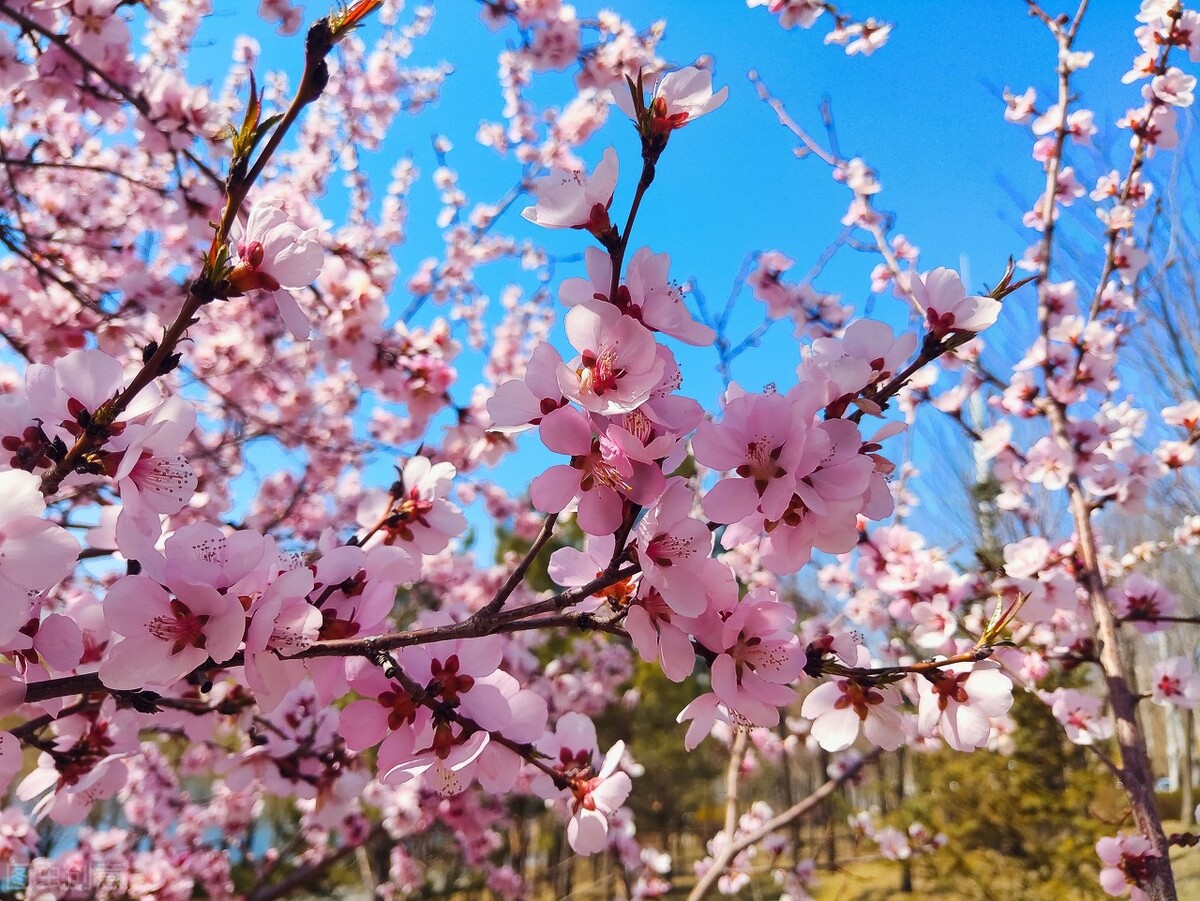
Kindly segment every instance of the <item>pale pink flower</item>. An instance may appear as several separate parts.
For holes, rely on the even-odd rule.
[[[917,336],[910,332],[897,338],[887,324],[870,320],[856,320],[844,330],[840,337],[819,337],[802,350],[803,362],[801,372],[801,379],[811,378],[820,374],[836,385],[840,395],[853,394],[870,385],[885,383],[900,370],[916,348]]]
[[[914,274],[910,281],[910,290],[920,309],[924,311],[930,332],[938,337],[965,332],[977,333],[984,330],[995,322],[1001,310],[1000,302],[990,297],[968,296],[958,274],[946,268],[938,268],[924,275]]]
[[[1112,718],[1101,714],[1103,703],[1101,699],[1072,689],[1060,688],[1051,693],[1038,693],[1043,701],[1051,705],[1051,712],[1064,727],[1069,741],[1081,745],[1089,745],[1112,736],[1114,729]]]
[[[32,599],[65,577],[73,570],[80,550],[78,541],[66,530],[42,518],[45,508],[38,477],[22,470],[0,471],[0,643],[9,641],[29,618]]]
[[[253,604],[248,612],[248,625],[245,640],[245,669],[248,686],[253,690],[259,710],[268,714],[307,673],[298,661],[282,660],[309,647],[318,637],[323,621],[322,612],[308,602],[307,596],[315,584],[312,571],[304,566],[281,574]]]
[[[619,285],[615,299],[608,297],[611,287],[611,258],[606,252],[590,246],[584,253],[589,278],[569,278],[560,285],[559,297],[567,307],[606,300],[653,331],[660,332],[696,346],[705,346],[712,343],[716,335],[711,328],[693,319],[684,301],[682,289],[669,281],[670,256],[664,253],[656,254],[645,247],[639,248],[626,263],[623,284]]]
[[[617,181],[618,159],[615,150],[610,147],[604,151],[601,161],[590,176],[582,169],[553,169],[548,175],[535,179],[533,191],[537,199],[536,204],[525,208],[521,213],[525,219],[547,228],[587,229],[594,234],[601,234],[611,229],[608,213]]]
[[[649,102],[645,104],[650,117],[650,129],[653,134],[664,135],[683,126],[689,122],[714,110],[724,103],[728,95],[728,86],[714,93],[712,86],[712,75],[710,70],[689,66],[662,75],[654,85]],[[629,92],[621,87],[616,87],[613,92],[616,105],[629,117],[636,120],[636,112],[633,99]]]
[[[1162,706],[1174,706],[1194,708],[1200,700],[1200,676],[1196,675],[1191,658],[1181,657],[1172,657],[1155,664],[1151,669],[1150,678],[1151,701]]]
[[[936,727],[944,741],[955,750],[967,751],[986,745],[991,731],[990,718],[1004,715],[1012,705],[1012,683],[993,661],[983,661],[979,663],[955,663],[929,674],[934,678],[919,677],[917,682],[919,694],[918,729],[922,735],[932,736]]]
[[[1020,124],[1027,122],[1035,110],[1036,104],[1036,90],[1030,86],[1023,94],[1015,95],[1006,88],[1003,95],[1006,105],[1004,117],[1007,121]]]
[[[914,643],[919,647],[932,651],[940,651],[957,632],[957,620],[947,598],[943,595],[937,595],[929,602],[924,601],[914,604],[911,611],[915,625],[913,631]]]
[[[1197,80],[1195,76],[1187,75],[1176,67],[1171,67],[1163,74],[1152,78],[1151,86],[1154,96],[1163,102],[1179,107],[1186,107],[1192,105],[1194,98],[1194,91]]]
[[[624,752],[624,742],[619,741],[610,748],[598,772],[590,778],[577,778],[572,785],[572,817],[568,825],[568,842],[576,853],[590,855],[602,850],[607,843],[610,821],[629,795],[632,785],[629,775],[616,770]]]
[[[1145,635],[1169,628],[1169,622],[1157,621],[1157,617],[1168,617],[1178,614],[1179,599],[1160,584],[1137,573],[1132,573],[1120,587],[1110,590],[1109,595],[1115,613]]]
[[[211,658],[216,663],[226,662],[239,647],[245,631],[245,613],[237,597],[220,593],[210,586],[183,582],[169,583],[171,594],[156,582],[146,576],[128,576],[114,584],[105,598],[103,606],[106,621],[111,629],[123,637],[110,647],[100,669],[99,676],[107,687],[115,689],[134,689],[169,686]]]
[[[1073,456],[1069,449],[1061,447],[1052,437],[1046,436],[1038,440],[1026,453],[1026,463],[1021,469],[1021,474],[1027,481],[1041,485],[1048,491],[1058,491],[1065,487],[1072,471]]]
[[[357,508],[357,522],[365,530],[375,530],[365,541],[363,546],[369,548],[381,543],[416,550],[417,554],[435,554],[444,549],[452,539],[465,531],[467,523],[458,506],[450,501],[456,469],[454,465],[445,461],[434,463],[427,456],[415,455],[407,460],[401,470],[396,484],[390,491],[376,490],[369,491]],[[411,578],[419,576],[419,566],[414,566]]]
[[[508,434],[515,434],[540,424],[544,416],[566,404],[558,379],[558,369],[563,361],[557,350],[549,343],[543,341],[534,348],[522,377],[508,380],[499,385],[487,403],[487,410],[493,421],[491,429]]]
[[[300,229],[281,208],[269,202],[260,200],[252,206],[244,228],[236,221],[230,231],[233,252],[231,256],[232,269],[227,277],[232,288],[238,293],[261,289],[270,293],[286,325],[297,339],[304,340],[309,336],[311,326],[306,314],[302,311],[291,292],[306,287],[319,277],[324,263],[324,250],[318,238],[319,228]]]
[[[871,838],[878,846],[881,854],[887,860],[902,860],[910,858],[912,854],[907,835],[894,827],[888,826],[876,831]]]
[[[1096,850],[1103,866],[1099,875],[1100,886],[1108,895],[1121,896],[1128,894],[1133,901],[1149,901],[1149,895],[1140,887],[1150,879],[1149,861],[1162,856],[1144,835],[1137,833],[1100,838],[1096,844]]]
[[[292,0],[260,0],[259,9],[259,16],[268,22],[278,20],[276,33],[280,35],[290,35],[296,32],[303,21],[304,9],[292,6]]]
[[[825,36],[824,43],[844,45],[847,56],[861,53],[867,57],[885,44],[893,26],[888,23],[881,23],[871,16],[861,23],[857,22],[835,28]]]
[[[801,708],[801,716],[812,721],[810,735],[824,751],[835,752],[848,748],[857,738],[860,728],[868,741],[886,750],[894,750],[906,741],[899,708],[900,698],[894,690],[850,679],[832,678],[822,683],[806,696]],[[865,649],[860,649],[865,658]]]
[[[797,26],[804,28],[810,27],[825,10],[825,3],[821,0],[746,0],[748,8],[766,6],[769,12],[779,17],[779,25],[784,29],[789,30]]]

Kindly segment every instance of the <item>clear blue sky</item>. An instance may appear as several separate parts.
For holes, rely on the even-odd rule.
[[[843,153],[861,156],[879,172],[884,188],[877,205],[898,215],[896,227],[922,249],[922,269],[969,260],[972,288],[996,282],[1009,255],[1020,256],[1033,233],[1021,227],[1013,190],[1029,205],[1041,187],[1040,167],[1030,159],[1031,140],[1022,128],[1003,121],[1000,91],[1035,86],[1043,99],[1053,92],[1056,47],[1043,26],[1030,18],[1021,0],[906,0],[854,0],[849,9],[896,23],[889,44],[870,58],[846,57],[841,48],[821,44],[825,28],[785,31],[762,9],[749,10],[736,0],[616,1],[608,4],[642,27],[659,18],[668,21],[662,55],[681,66],[706,53],[715,58],[715,81],[731,88],[726,106],[674,136],[635,229],[634,243],[671,252],[675,279],[696,278],[711,301],[722,303],[747,251],[778,249],[797,259],[800,274],[836,234],[850,195],[818,160],[795,160],[792,140],[756,95],[745,74],[754,68],[806,129],[820,132],[817,103],[830,96]],[[411,154],[425,178],[411,199],[410,242],[398,254],[405,278],[422,258],[440,251],[436,193],[427,181],[436,164],[429,138],[444,133],[456,144],[450,159],[472,201],[497,200],[519,176],[518,164],[475,145],[473,137],[480,120],[498,121],[502,101],[495,78],[497,53],[517,37],[511,29],[493,35],[479,21],[475,2],[438,2],[432,33],[419,41],[411,65],[431,65],[445,58],[455,67],[439,104],[416,117],[401,117],[382,152],[365,157],[382,190],[395,157]],[[1103,131],[1137,100],[1137,87],[1118,84],[1137,49],[1132,36],[1137,2],[1094,3],[1077,44],[1097,56],[1078,82]],[[220,79],[232,34],[248,31],[263,43],[263,66],[298,71],[300,38],[280,38],[254,17],[247,0],[214,0],[215,14],[202,26],[201,42],[212,49],[193,58],[193,79]],[[733,375],[752,390],[770,381],[791,385],[799,352],[788,323],[779,323],[759,351],[744,355]],[[822,291],[841,293],[862,312],[869,296],[867,274],[878,258],[845,250],[815,284]],[[624,212],[636,173],[636,143],[631,127],[619,112],[581,154],[591,163],[612,143],[625,160],[614,209]],[[720,386],[712,351],[684,351],[685,391],[711,408]],[[557,254],[582,250],[581,233],[541,234],[514,214],[500,228],[543,241]],[[744,292],[730,337],[735,342],[761,319],[762,307]],[[536,96],[560,103],[569,98],[568,76],[551,75]],[[896,323],[904,321],[898,303],[884,299],[872,312]],[[322,207],[336,221],[342,205],[331,197]],[[597,3],[577,3],[581,19],[597,11]],[[494,298],[503,284],[481,279]],[[392,309],[402,311],[409,298],[395,297]],[[309,19],[326,8],[308,3]],[[466,398],[470,384],[463,383],[455,395]],[[582,274],[564,265],[558,276]]]

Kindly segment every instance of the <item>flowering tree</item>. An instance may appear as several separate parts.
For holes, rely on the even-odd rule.
[[[1004,743],[1014,691],[1037,693],[1073,742],[1095,748],[1127,792],[1129,828],[1097,844],[1099,884],[1108,894],[1176,898],[1138,703],[1195,706],[1200,691],[1190,655],[1170,657],[1139,687],[1124,656],[1122,631],[1152,633],[1185,618],[1173,593],[1137,568],[1167,551],[1200,543],[1193,519],[1122,554],[1102,536],[1107,511],[1137,512],[1194,463],[1200,400],[1149,412],[1122,398],[1120,363],[1154,259],[1145,251],[1153,158],[1174,148],[1200,56],[1200,14],[1164,0],[1141,3],[1131,81],[1142,98],[1118,123],[1130,140],[1119,169],[1083,183],[1071,157],[1097,131],[1071,80],[1091,59],[1076,41],[1088,3],[1063,16],[1029,5],[1057,50],[1052,98],[1005,92],[1005,118],[1029,125],[1045,187],[1023,219],[1035,238],[979,292],[948,268],[927,269],[877,204],[882,185],[869,165],[806,133],[760,79],[754,85],[785,128],[850,191],[840,241],[878,255],[870,290],[905,305],[911,324],[899,332],[816,290],[781,251],[756,252],[738,281],[766,306],[762,327],[740,340],[695,285],[680,286],[667,253],[633,241],[656,179],[727,99],[707,65],[671,66],[657,54],[662,26],[639,30],[614,12],[583,20],[561,2],[483,1],[482,24],[508,35],[499,62],[505,121],[480,125],[479,142],[514,160],[514,188],[496,203],[470,203],[437,138],[444,249],[401,283],[393,252],[404,243],[415,165],[402,158],[380,192],[359,154],[378,145],[398,114],[433,102],[449,69],[404,65],[433,16],[388,0],[358,0],[319,17],[294,44],[299,77],[265,76],[255,42],[239,39],[227,79],[214,96],[189,82],[185,64],[208,0],[0,0],[0,88],[5,98],[0,334],[7,343],[0,408],[0,699],[10,728],[0,738],[0,770],[13,795],[4,811],[0,859],[20,871],[29,896],[284,897],[362,849],[384,849],[380,892],[402,897],[433,878],[412,848],[432,822],[452,828],[457,856],[500,897],[527,897],[528,887],[505,838],[515,797],[543,799],[577,855],[613,851],[629,898],[665,894],[670,861],[639,843],[626,801],[655,788],[618,737],[601,743],[596,726],[640,658],[693,694],[678,712],[685,749],[713,740],[727,747],[724,826],[697,865],[691,898],[743,888],[752,856],[885,752],[943,744],[959,753]],[[911,490],[896,437],[920,417],[947,417],[969,436],[996,487],[984,511],[1016,532],[970,567],[901,522]],[[827,782],[779,812],[739,796],[748,754],[789,754],[804,743],[833,754]],[[831,24],[824,41],[867,56],[884,45],[892,26],[811,0],[749,0],[785,28]],[[794,320],[804,349],[793,387],[738,384],[732,365],[778,319]],[[1062,278],[1063,210],[1087,196],[1103,226],[1086,284]],[[1020,360],[985,361],[982,333],[1013,303],[1035,311]],[[727,387],[718,399],[684,394],[681,345],[711,349]],[[908,831],[855,822],[893,860],[936,850],[942,841],[915,823]],[[804,570],[837,598],[837,615],[802,616],[783,589]],[[781,897],[806,898],[812,863],[787,842],[774,848]],[[521,546],[492,565],[473,555],[464,535],[488,520]],[[585,268],[560,279],[539,230],[572,230]],[[555,110],[540,110],[533,85],[547,70],[574,71],[573,94]],[[601,128],[636,135],[639,155],[604,149],[593,167],[578,155]],[[478,272],[507,261],[525,272],[490,308]],[[510,454],[531,458],[521,484],[495,484],[485,473]],[[287,0],[262,0],[260,15],[294,33],[302,18]],[[93,824],[54,848],[38,840],[41,823]],[[266,803],[285,805],[288,832],[262,828]],[[1084,688],[1050,687],[1054,673],[1084,667]],[[340,183],[345,189],[339,225],[321,203]],[[1056,498],[1061,515],[1037,521],[1041,496]]]

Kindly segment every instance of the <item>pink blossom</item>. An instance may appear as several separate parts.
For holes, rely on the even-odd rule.
[[[1096,842],[1096,851],[1103,865],[1099,877],[1101,887],[1108,895],[1119,896],[1129,894],[1132,901],[1149,901],[1149,895],[1140,887],[1150,880],[1150,861],[1161,856],[1145,835],[1138,833],[1103,837]]]
[[[894,827],[889,826],[878,830],[872,835],[872,839],[879,847],[881,855],[887,860],[902,860],[910,858],[912,854],[907,835]]]
[[[499,385],[486,405],[495,430],[510,434],[519,432],[540,424],[544,416],[567,403],[558,380],[558,370],[563,361],[558,352],[548,343],[539,343],[531,355],[523,377],[508,380]]]
[[[572,456],[570,464],[553,466],[535,478],[530,486],[530,497],[535,507],[544,512],[561,512],[575,497],[579,499],[579,526],[590,535],[612,534],[619,527],[623,514],[625,497],[643,506],[653,503],[666,485],[661,469],[648,460],[640,459],[636,449],[620,443],[623,435],[596,432],[603,424],[586,417],[571,407],[564,407],[547,415],[539,428],[539,433],[549,450]]]
[[[1149,681],[1152,702],[1164,706],[1173,705],[1188,708],[1194,708],[1200,700],[1200,677],[1195,672],[1191,658],[1185,657],[1172,657],[1152,665]]]
[[[1114,724],[1110,717],[1100,715],[1103,704],[1102,699],[1071,689],[1060,688],[1051,693],[1041,693],[1040,697],[1051,706],[1051,712],[1064,727],[1069,740],[1078,745],[1090,745],[1096,741],[1110,738],[1114,731]]]
[[[674,682],[681,682],[691,674],[695,666],[696,655],[689,634],[676,623],[680,618],[656,590],[647,588],[640,591],[637,600],[629,605],[624,624],[634,645],[642,659],[647,662],[658,662],[667,678]]]
[[[608,415],[631,411],[646,401],[662,376],[664,364],[656,352],[653,335],[633,317],[623,315],[614,306],[592,302],[574,307],[566,315],[565,324],[568,338],[579,354],[571,363],[558,366],[559,383],[562,393],[591,412]]]
[[[778,708],[793,701],[796,693],[789,685],[803,673],[805,655],[790,627],[796,618],[794,610],[778,601],[774,592],[764,589],[755,589],[739,602],[721,626],[719,634],[700,634],[701,640],[718,654],[712,665],[713,692],[729,708],[756,725],[771,726],[778,722]]]
[[[916,348],[917,338],[915,334],[905,334],[897,338],[890,327],[883,323],[867,320],[857,320],[846,328],[840,337],[823,337],[815,339],[803,352],[802,378],[810,378],[819,373],[836,385],[840,394],[854,394],[871,385],[885,383],[900,370]]]
[[[710,71],[693,66],[688,66],[661,76],[652,88],[650,101],[644,105],[649,115],[649,126],[652,134],[665,135],[714,110],[724,103],[728,95],[728,88],[724,87],[714,93],[712,86],[712,75]],[[617,87],[614,91],[614,102],[629,117],[636,120],[637,116],[632,96],[625,90]]]
[[[939,268],[923,275],[914,274],[910,281],[910,290],[916,302],[925,315],[930,332],[937,337],[966,332],[976,333],[984,330],[995,322],[1001,310],[1000,302],[990,297],[974,296],[968,297],[958,274],[946,268]]]
[[[899,709],[900,698],[896,692],[885,687],[873,686],[869,682],[835,678],[823,682],[807,695],[801,708],[801,716],[813,720],[810,733],[824,751],[835,752],[848,748],[857,738],[860,728],[868,741],[886,750],[894,750],[906,740]],[[860,649],[865,657],[865,649]]]
[[[632,785],[629,775],[617,770],[624,752],[624,742],[618,741],[609,749],[599,770],[589,778],[580,777],[572,781],[572,816],[568,826],[568,843],[578,854],[590,855],[602,850],[606,844],[611,819],[629,795]]]
[[[433,463],[427,456],[416,455],[407,460],[400,470],[398,480],[390,491],[369,491],[357,509],[357,523],[367,531],[362,545],[369,548],[380,543],[414,550],[424,554],[434,554],[444,549],[452,539],[465,531],[467,523],[459,508],[449,500],[456,470],[450,462]],[[415,579],[419,573],[419,567],[414,567],[410,578]]]
[[[232,268],[226,279],[237,294],[259,289],[270,293],[287,327],[298,340],[305,340],[312,329],[307,315],[302,311],[291,292],[306,287],[319,277],[324,263],[324,250],[319,240],[317,228],[300,229],[281,208],[267,201],[259,200],[251,208],[244,228],[236,221],[230,233],[232,248]]]
[[[610,147],[604,153],[593,174],[589,176],[584,169],[553,169],[550,173],[535,180],[533,190],[538,202],[522,210],[522,217],[546,228],[558,229],[562,228],[585,229],[597,235],[603,234],[612,229],[608,214],[618,176],[618,160],[615,150]]]
[[[1178,598],[1158,583],[1134,572],[1118,587],[1110,590],[1110,599],[1115,613],[1122,619],[1130,623],[1137,631],[1148,634],[1168,628],[1169,623],[1157,620],[1158,617],[1169,617],[1177,614],[1179,610]]]
[[[991,730],[990,718],[1004,715],[1012,704],[1012,683],[992,661],[977,663],[955,663],[918,679],[919,698],[918,727],[922,735],[932,735],[936,726],[944,741],[955,750],[966,751],[986,745]]]
[[[245,629],[245,612],[236,597],[220,593],[210,586],[179,582],[168,583],[172,594],[146,576],[129,576],[118,581],[109,591],[104,602],[105,618],[110,628],[123,637],[110,647],[100,670],[100,676],[107,688],[122,689],[169,686],[211,658],[218,664],[228,660],[240,645]]]
[[[817,403],[797,404],[795,396],[773,393],[749,394],[735,384],[727,390],[724,417],[720,423],[701,422],[693,441],[693,448],[698,462],[717,471],[733,473],[735,477],[721,479],[705,496],[703,506],[705,515],[716,522],[733,523],[757,511],[768,519],[777,520],[786,510],[795,487],[794,470],[800,463]]]
[[[706,608],[702,571],[713,546],[712,534],[704,523],[691,517],[695,495],[683,479],[673,479],[659,501],[642,520],[638,527],[636,545],[645,585],[656,589],[675,612],[685,616],[696,616]]]
[[[0,471],[0,643],[9,641],[29,618],[31,599],[69,574],[74,567],[79,551],[78,542],[68,531],[42,518],[46,506],[41,494],[39,479],[33,474],[18,470]]]
[[[608,298],[611,287],[611,256],[597,248],[589,247],[585,252],[588,278],[565,279],[560,287],[559,297],[567,307],[600,300],[606,300],[653,331],[661,332],[692,345],[705,346],[712,343],[716,335],[711,328],[694,320],[685,303],[682,289],[669,281],[670,258],[666,253],[655,254],[645,247],[639,248],[626,263],[623,283],[619,285],[616,298]]]

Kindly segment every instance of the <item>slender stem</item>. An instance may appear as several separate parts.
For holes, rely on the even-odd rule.
[[[874,749],[852,763],[836,777],[829,779],[810,795],[754,830],[736,839],[730,834],[728,843],[714,859],[712,866],[698,881],[688,897],[688,901],[698,901],[706,896],[738,854],[805,815],[822,803],[842,785],[856,776],[863,767],[877,759],[883,753],[879,747]]]
[[[507,600],[524,579],[530,565],[553,535],[559,514],[555,513],[547,516],[538,535],[521,561],[514,569],[493,598],[476,614],[485,619],[496,615],[503,607]]]
[[[1109,701],[1116,723],[1116,738],[1121,751],[1121,780],[1129,798],[1135,822],[1161,856],[1148,860],[1149,876],[1142,888],[1156,901],[1174,901],[1176,894],[1167,843],[1157,811],[1153,789],[1154,779],[1143,734],[1137,720],[1137,698],[1128,680],[1121,650],[1118,621],[1107,598],[1107,589],[1092,519],[1093,510],[1076,466],[1072,466],[1066,485],[1082,566],[1078,579],[1087,591],[1099,646],[1099,662],[1105,678]],[[1043,18],[1058,44],[1058,106],[1061,120],[1054,133],[1054,148],[1048,160],[1045,187],[1042,199],[1042,236],[1037,276],[1038,298],[1038,324],[1042,343],[1049,343],[1051,309],[1047,294],[1051,275],[1057,190],[1063,151],[1067,135],[1066,116],[1071,98],[1069,56],[1089,0],[1082,0],[1069,27],[1065,28],[1055,20]],[[1065,405],[1053,393],[1056,366],[1051,354],[1047,353],[1042,366],[1047,395],[1037,404],[1047,420],[1054,442],[1075,459],[1078,451],[1072,439]],[[1041,8],[1031,2],[1031,10],[1036,16]]]

